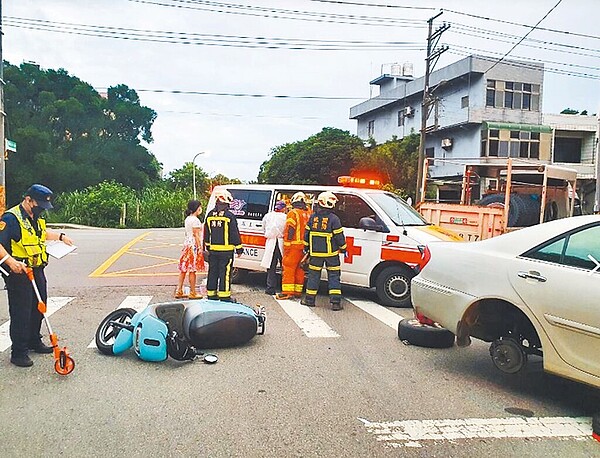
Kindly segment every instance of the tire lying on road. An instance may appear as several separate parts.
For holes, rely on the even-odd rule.
[[[448,348],[454,346],[455,337],[452,332],[438,325],[434,326],[421,324],[417,319],[402,319],[398,325],[398,336],[401,341],[406,341],[413,345],[431,348]]]

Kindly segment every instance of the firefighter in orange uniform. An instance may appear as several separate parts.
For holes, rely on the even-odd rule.
[[[304,231],[310,215],[306,202],[306,195],[302,192],[297,192],[292,196],[291,201],[292,209],[288,212],[284,232],[284,247],[282,263],[282,293],[275,296],[279,299],[301,298],[304,283],[305,273],[300,264],[304,254]]]

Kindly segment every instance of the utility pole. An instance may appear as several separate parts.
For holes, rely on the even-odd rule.
[[[6,208],[6,190],[5,186],[6,178],[6,153],[5,130],[5,125],[4,90],[3,57],[2,46],[3,37],[2,0],[0,0],[0,145],[1,149],[0,166],[0,214],[4,212]]]
[[[427,121],[429,117],[434,100],[431,96],[429,85],[430,74],[441,54],[447,50],[448,46],[442,46],[441,48],[435,49],[443,32],[451,27],[445,23],[433,33],[433,21],[444,13],[441,12],[428,20],[428,30],[426,63],[424,81],[423,98],[421,108],[421,122],[420,141],[418,155],[417,183],[416,187],[415,202],[419,203],[425,198],[421,193],[421,185],[423,180],[425,153],[425,146],[427,126]]]

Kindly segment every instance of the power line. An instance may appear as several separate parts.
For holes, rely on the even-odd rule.
[[[512,59],[518,59],[527,60],[536,62],[547,63],[566,66],[573,67],[581,68],[591,70],[600,70],[600,67],[588,66],[580,65],[569,63],[538,59],[529,57],[519,56],[514,56],[513,54]],[[471,53],[503,54],[501,52],[497,52],[476,48],[454,44],[450,44],[454,49],[458,48],[466,50]]]
[[[271,37],[257,37],[213,34],[205,34],[135,29],[57,22],[23,18],[6,17],[5,24],[10,27],[67,34],[138,41],[179,44],[234,47],[282,49],[317,50],[420,50],[424,49],[422,44],[414,42],[384,42],[349,40],[330,40],[302,39]]]
[[[424,27],[421,20],[411,19],[399,19],[371,16],[363,16],[327,13],[296,10],[290,10],[267,7],[262,7],[240,4],[233,4],[199,0],[195,1],[189,0],[126,0],[134,3],[202,11],[208,11],[217,13],[264,17],[280,19],[284,19],[342,24],[376,26],[420,28]]]
[[[479,19],[523,27],[531,28],[531,25],[493,18],[472,14],[449,9],[443,8],[441,9],[447,12]],[[594,39],[600,39],[600,36],[593,35],[567,31],[556,29],[540,27],[536,27],[539,30],[575,36]]]
[[[511,62],[512,61],[504,61],[503,65],[536,70],[552,73],[583,78],[586,79],[593,79],[595,80],[600,79],[600,75],[576,72],[544,66],[543,68],[532,64]],[[474,55],[473,53],[462,51],[450,50],[448,52],[462,57]],[[497,59],[479,55],[475,56],[480,59],[495,62]]]
[[[236,97],[263,98],[288,99],[311,100],[364,100],[364,97],[329,96],[300,96],[286,95],[264,94],[240,93],[215,92],[203,91],[168,90],[165,89],[136,89],[136,92],[161,93],[175,94],[192,95],[217,96]]]
[[[243,118],[247,117],[256,118],[279,119],[290,119],[315,120],[326,119],[328,118],[313,116],[285,116],[265,115],[251,114],[229,113],[201,112],[179,111],[165,110],[161,110],[160,113],[180,114],[191,115],[211,116],[220,117],[239,117]]]
[[[359,6],[363,6],[383,8],[409,9],[420,10],[434,10],[437,8],[431,7],[407,6],[400,5],[378,4],[348,1],[332,0],[308,0],[313,2],[346,5]]]
[[[473,34],[465,33],[463,34],[473,36],[488,35],[506,37],[516,39],[520,39],[520,36],[476,27],[457,23],[451,23],[456,29],[461,30],[473,31]],[[565,47],[570,49],[574,49],[590,51],[597,53],[600,53],[599,48],[591,48],[556,42],[531,38],[527,38],[525,41],[547,45]],[[524,46],[537,47],[544,49],[548,49],[546,48],[538,46],[530,45],[523,43]],[[570,52],[569,50],[564,52]]]
[[[485,73],[490,71],[497,65],[504,60],[506,56],[507,56],[531,33],[532,33],[541,22],[563,1],[559,0],[530,30],[508,51],[497,61],[489,68],[488,68]]]
[[[521,46],[537,49],[541,49],[546,51],[553,52],[565,53],[571,55],[575,55],[594,58],[596,59],[600,58],[600,55],[586,53],[563,49],[555,49],[544,46],[530,44],[523,42]],[[505,43],[513,44],[514,41],[507,40],[495,37],[490,34],[474,34],[466,32],[458,32],[450,30],[449,33],[461,36],[470,36],[482,39]]]

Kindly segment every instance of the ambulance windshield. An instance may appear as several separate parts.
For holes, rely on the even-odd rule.
[[[422,216],[397,195],[389,192],[370,192],[368,197],[372,198],[394,223],[399,226],[422,226],[428,224]]]

